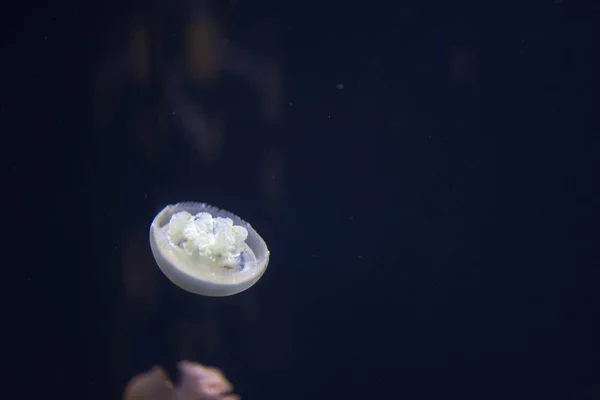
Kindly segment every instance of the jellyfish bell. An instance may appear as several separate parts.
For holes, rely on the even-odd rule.
[[[248,289],[260,279],[267,267],[270,253],[265,242],[250,224],[230,212],[202,203],[189,202],[166,206],[154,219],[150,228],[150,243],[153,255],[160,269],[175,284],[185,290],[198,295],[218,297],[234,295]]]

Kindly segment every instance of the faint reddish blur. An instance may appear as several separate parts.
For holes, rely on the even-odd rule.
[[[256,190],[249,198],[260,215],[272,216],[282,207],[284,168],[282,150],[270,140],[275,128],[280,117],[283,79],[277,56],[266,51],[256,52],[235,42],[243,33],[230,34],[224,27],[236,31],[235,21],[229,21],[226,13],[215,13],[212,2],[179,0],[174,2],[154,2],[154,10],[140,9],[130,3],[118,17],[107,10],[111,31],[99,39],[95,75],[95,122],[98,157],[111,159],[106,164],[114,169],[123,198],[117,201],[103,197],[113,182],[102,182],[111,173],[99,171],[92,196],[97,208],[113,209],[122,225],[116,227],[121,242],[115,247],[119,253],[122,296],[116,314],[118,331],[113,333],[114,348],[110,352],[113,358],[116,386],[121,386],[124,378],[153,364],[182,359],[204,359],[240,374],[235,368],[246,368],[245,376],[249,375],[248,364],[264,371],[275,368],[290,351],[291,323],[289,315],[266,324],[265,306],[258,289],[230,298],[214,300],[191,295],[172,285],[160,272],[151,255],[147,235],[148,223],[154,213],[173,199],[207,201],[202,186],[218,194],[220,184],[214,172],[207,175],[206,171],[218,171],[230,186],[244,184]],[[228,399],[237,397],[193,397],[203,366],[183,363],[180,368],[184,377],[196,376],[184,382],[177,393],[163,369],[155,368],[132,379],[124,398]],[[241,174],[230,166],[240,155],[247,166]],[[231,343],[250,347],[242,359]],[[254,122],[253,129],[242,129],[246,120]],[[285,283],[279,282],[277,290],[285,294]],[[113,201],[118,202],[113,208],[108,204]]]
[[[450,85],[457,87],[464,87],[475,86],[479,81],[479,63],[474,52],[463,48],[453,48],[449,50],[448,79]]]
[[[131,379],[124,390],[123,400],[236,400],[240,397],[233,393],[233,386],[219,369],[212,367],[207,367],[198,363],[183,361],[178,364],[179,374],[179,385],[175,386],[163,368],[156,366],[149,371],[140,374]]]
[[[228,39],[212,12],[208,1],[188,2],[181,0],[177,6],[171,5],[172,18],[180,21],[176,33],[161,30],[151,18],[134,15],[126,28],[125,42],[115,44],[111,49],[111,54],[100,62],[95,72],[95,119],[97,127],[101,128],[114,114],[119,112],[117,97],[122,86],[133,83],[143,90],[154,82],[159,82],[163,96],[159,101],[164,113],[174,116],[179,120],[181,131],[196,148],[199,157],[214,158],[219,153],[226,134],[226,122],[220,114],[205,111],[199,102],[184,93],[184,85],[191,85],[201,90],[214,87],[222,73],[226,72],[241,79],[251,85],[260,95],[264,120],[274,122],[280,117],[281,107],[282,76],[278,62],[254,55],[250,51],[244,50]],[[145,118],[140,118],[138,139],[139,145],[146,149],[150,158],[153,153],[147,149],[157,147],[159,142],[154,136],[165,134],[159,130],[150,133],[144,125]],[[174,37],[179,43],[173,47],[180,50],[167,53],[163,48],[163,41],[171,41]],[[155,109],[141,109],[140,113],[156,113]],[[156,115],[150,114],[149,119],[153,121]]]

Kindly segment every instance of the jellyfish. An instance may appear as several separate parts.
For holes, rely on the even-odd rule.
[[[265,242],[257,232],[246,222],[234,214],[203,203],[188,202],[166,206],[154,219],[150,228],[150,245],[156,263],[169,280],[186,291],[203,296],[221,297],[237,294],[249,288],[259,280],[266,270],[270,254]]]

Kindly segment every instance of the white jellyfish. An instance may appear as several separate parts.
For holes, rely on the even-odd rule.
[[[250,225],[234,214],[203,203],[188,202],[167,206],[155,217],[150,228],[150,243],[153,255],[162,272],[176,285],[192,293],[207,296],[228,296],[244,291],[256,283],[266,270],[270,254],[265,242]]]

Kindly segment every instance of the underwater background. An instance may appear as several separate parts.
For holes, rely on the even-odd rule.
[[[33,229],[42,239],[32,252],[34,266],[24,279],[31,292],[30,367],[32,398],[55,396],[94,399],[123,398],[128,382],[157,365],[178,385],[178,362],[185,360],[219,368],[242,399],[425,399],[444,398],[509,399],[531,398],[600,399],[600,355],[598,319],[597,199],[594,184],[598,129],[598,5],[565,1],[515,2],[437,1],[361,2],[308,2],[176,0],[36,4],[5,25],[5,70],[3,118],[24,121],[33,134],[29,163],[17,158],[8,166],[18,193],[44,200],[46,211]],[[233,297],[213,298],[190,294],[170,282],[156,265],[149,247],[149,224],[162,207],[184,201],[204,202],[236,213],[258,231],[272,251],[268,269],[257,285]],[[15,178],[31,170],[29,182]]]

